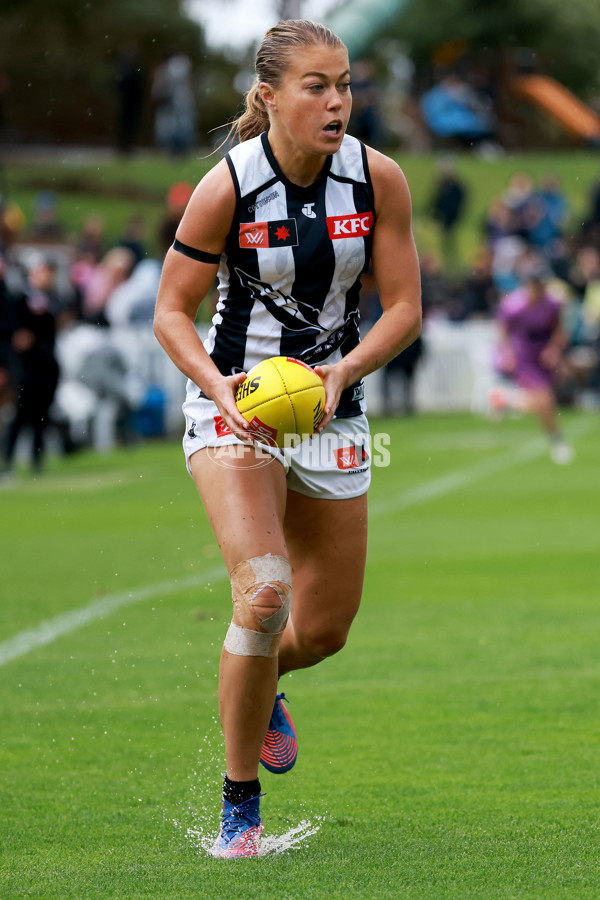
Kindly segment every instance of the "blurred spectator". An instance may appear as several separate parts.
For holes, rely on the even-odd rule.
[[[97,214],[91,214],[84,221],[81,232],[76,241],[76,252],[83,257],[88,258],[95,263],[99,262],[102,258],[104,254],[106,246],[105,233],[105,227],[103,218]]]
[[[43,465],[43,437],[49,418],[49,412],[57,385],[59,372],[55,354],[56,321],[60,308],[54,285],[55,270],[45,259],[38,259],[29,270],[25,294],[17,300],[14,313],[14,329],[11,339],[10,377],[16,394],[16,404],[4,438],[3,459],[5,470],[10,472],[18,439],[24,427],[30,427],[33,432],[33,451],[32,460],[34,471],[40,472]]]
[[[421,109],[426,123],[433,134],[441,138],[456,138],[463,144],[471,146],[495,140],[496,134],[496,123],[494,110],[487,96],[475,90],[456,73],[450,72],[436,85],[424,94],[421,100]]]
[[[600,253],[595,247],[585,246],[579,250],[569,274],[569,281],[575,293],[577,300],[574,307],[570,330],[570,341],[567,356],[571,374],[575,380],[578,390],[588,396],[588,392],[595,392],[596,396],[600,390]]]
[[[46,190],[35,195],[33,207],[33,221],[26,233],[27,240],[38,243],[59,243],[65,240],[65,230],[59,218],[58,207],[58,197],[52,190]]]
[[[9,390],[10,384],[9,375],[11,360],[11,349],[12,337],[16,329],[17,302],[13,292],[8,284],[5,276],[6,270],[6,260],[0,251],[0,412],[4,407],[9,397]],[[2,423],[2,417],[0,417],[0,434]]]
[[[152,84],[151,95],[155,105],[154,134],[155,143],[158,148],[166,150],[173,156],[185,155],[195,143],[197,130],[197,112],[192,80],[192,66],[190,58],[182,53],[172,53],[157,67]]]
[[[129,278],[135,265],[135,255],[131,250],[125,247],[115,247],[108,251],[100,263],[93,268],[88,277],[82,292],[81,307],[82,318],[89,323],[105,326],[109,324],[105,315],[105,307],[113,291],[121,284]]]
[[[123,247],[130,250],[133,255],[135,263],[142,261],[147,256],[147,252],[144,241],[144,229],[145,225],[143,217],[139,214],[134,214],[128,219],[123,232],[117,242],[117,247]]]
[[[483,226],[484,235],[490,247],[494,248],[495,244],[500,240],[513,234],[513,227],[512,213],[509,206],[502,197],[496,197],[492,201],[488,209]]]
[[[600,250],[600,179],[594,183],[591,189],[589,199],[589,210],[584,221],[582,230],[585,241],[589,244],[594,246]]]
[[[14,244],[25,225],[25,217],[21,209],[14,203],[7,200],[0,193],[0,253],[4,253]]]
[[[475,317],[480,318],[489,318],[494,315],[498,304],[500,295],[493,274],[493,254],[488,248],[483,247],[478,250],[465,280],[458,285],[453,303],[453,313],[450,317],[456,320],[463,320]]]
[[[531,243],[546,250],[550,253],[553,243],[562,237],[563,229],[569,214],[569,208],[567,199],[558,179],[552,173],[547,173],[542,179],[539,188],[535,191],[532,199],[528,225],[528,236]]]
[[[145,80],[142,72],[139,58],[135,47],[126,47],[118,54],[116,62],[115,79],[117,98],[117,118],[116,127],[117,149],[122,153],[127,155],[131,153],[139,127],[142,109],[145,86]]]
[[[593,246],[585,245],[578,250],[568,273],[568,280],[574,290],[580,301],[583,301],[589,285],[600,280],[600,252]]]
[[[353,64],[352,75],[352,133],[358,138],[370,146],[377,147],[381,146],[384,140],[383,129],[379,107],[379,98],[376,84],[374,78],[374,68],[372,62],[368,60],[358,60]]]
[[[383,411],[385,415],[401,412],[408,416],[415,413],[414,390],[414,381],[419,361],[423,354],[423,342],[420,335],[413,343],[383,367],[382,372]],[[399,381],[400,391],[397,391]]]
[[[382,411],[386,416],[400,412],[409,415],[414,413],[414,379],[418,362],[423,353],[423,344],[420,335],[412,344],[384,366],[381,372],[382,402]],[[371,269],[363,275],[360,299],[360,313],[363,330],[367,331],[382,316],[382,309],[376,283]],[[400,382],[400,392],[396,391]]]
[[[517,172],[510,177],[508,186],[503,195],[503,200],[510,213],[510,233],[527,240],[529,236],[530,214],[531,205],[534,198],[534,181],[526,172]]]
[[[116,287],[110,295],[105,306],[105,316],[111,327],[116,327],[134,324],[142,324],[151,325],[153,319],[157,294],[161,275],[161,264],[155,259],[145,259],[137,264],[128,279]]]
[[[433,253],[425,253],[420,256],[422,304],[424,317],[434,316],[441,317],[447,317],[447,308],[449,296],[449,289],[439,260]]]
[[[457,265],[456,234],[456,229],[464,213],[467,192],[466,187],[457,174],[455,164],[447,159],[440,162],[438,168],[438,176],[431,201],[431,214],[440,227],[442,250],[446,269],[455,270]]]
[[[162,258],[172,245],[181,219],[194,190],[194,186],[186,182],[176,182],[170,188],[167,195],[165,213],[159,225],[158,240]]]

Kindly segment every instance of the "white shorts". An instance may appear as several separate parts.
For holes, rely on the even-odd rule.
[[[369,488],[371,477],[371,454],[369,425],[365,414],[349,418],[334,418],[319,436],[306,440],[296,448],[275,448],[265,445],[247,444],[236,438],[225,424],[214,402],[206,398],[188,397],[183,405],[186,423],[183,445],[188,472],[190,472],[190,457],[197,451],[206,447],[238,447],[236,455],[252,457],[252,465],[258,467],[278,463],[284,466],[288,489],[319,499],[347,499],[362,495]],[[230,465],[232,450],[226,453],[213,455],[213,462],[225,466]]]

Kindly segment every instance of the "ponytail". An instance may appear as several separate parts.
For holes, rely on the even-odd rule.
[[[253,85],[245,96],[245,110],[233,123],[228,137],[235,138],[240,142],[251,139],[268,130],[269,126],[269,117],[258,89],[258,78],[255,78]]]

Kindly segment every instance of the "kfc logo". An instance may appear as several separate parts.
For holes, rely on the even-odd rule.
[[[217,438],[232,434],[231,430],[226,424],[223,419],[219,414],[214,417],[215,426],[215,430]]]
[[[352,237],[364,237],[371,233],[373,221],[373,216],[371,212],[360,214],[353,214],[345,216],[331,216],[327,217],[327,223],[329,236],[331,240]]]

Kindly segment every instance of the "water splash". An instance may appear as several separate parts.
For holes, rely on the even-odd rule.
[[[308,838],[317,833],[320,829],[325,816],[317,815],[311,820],[307,819],[303,819],[298,825],[291,828],[279,835],[272,834],[268,834],[262,838],[260,847],[259,856],[273,855],[294,849],[299,849],[301,844]]]
[[[171,821],[187,843],[197,852],[211,856],[220,826],[220,804],[216,802],[215,787],[219,790],[224,771],[224,752],[221,734],[204,736],[196,768],[189,776],[190,786],[187,798],[179,804],[179,815]],[[299,802],[298,811],[303,817],[299,823],[288,827],[282,833],[272,833],[267,819],[258,856],[276,855],[306,846],[305,842],[319,831],[326,816],[309,812],[304,802]]]

